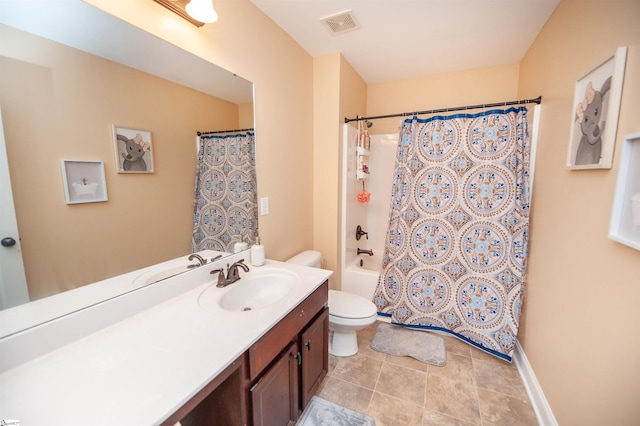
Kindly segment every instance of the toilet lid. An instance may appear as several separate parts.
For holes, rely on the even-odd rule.
[[[366,318],[377,314],[377,309],[374,303],[363,297],[355,294],[341,291],[329,290],[328,299],[329,311],[330,315],[345,318]]]

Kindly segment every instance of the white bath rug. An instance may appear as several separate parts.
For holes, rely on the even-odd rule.
[[[446,351],[444,341],[441,337],[430,334],[429,332],[396,326],[386,323],[380,323],[375,334],[370,346],[374,350],[396,356],[408,356],[423,362],[437,366],[444,366],[446,363]]]
[[[305,409],[301,417],[296,424],[296,426],[375,426],[375,421],[369,416],[349,409],[316,396],[313,396],[310,402]]]

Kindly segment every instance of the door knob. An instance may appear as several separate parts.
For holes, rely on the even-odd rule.
[[[15,245],[16,243],[15,239],[14,239],[11,237],[6,237],[2,239],[0,243],[3,247],[11,247]]]

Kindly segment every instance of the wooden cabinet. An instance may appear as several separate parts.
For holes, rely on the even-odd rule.
[[[328,324],[329,313],[328,309],[324,309],[320,314],[301,335],[301,399],[302,409],[304,409],[326,375],[328,370]]]
[[[254,426],[275,426],[293,424],[298,417],[299,403],[298,393],[299,385],[299,349],[297,343],[292,343],[250,390],[252,406],[252,417]]]
[[[328,294],[328,283],[325,283],[312,294],[254,345],[249,351],[250,379],[252,385],[250,389],[251,415],[255,426],[282,426],[294,424],[326,375],[328,367],[328,308],[326,307]]]
[[[222,373],[162,424],[169,426],[180,420],[183,425],[210,425],[241,426],[251,424],[255,426],[285,426],[294,424],[326,375],[328,368],[328,283],[326,281],[254,344]]]

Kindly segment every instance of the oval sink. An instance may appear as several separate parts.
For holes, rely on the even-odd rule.
[[[135,278],[132,283],[134,287],[141,287],[166,279],[190,270],[193,262],[186,262],[177,265],[155,268]]]
[[[281,270],[271,270],[257,273],[252,276],[245,276],[235,283],[230,285],[230,287],[218,300],[218,306],[224,310],[237,312],[254,310],[263,308],[273,304],[279,301],[285,297],[296,282],[297,276],[289,271]]]

